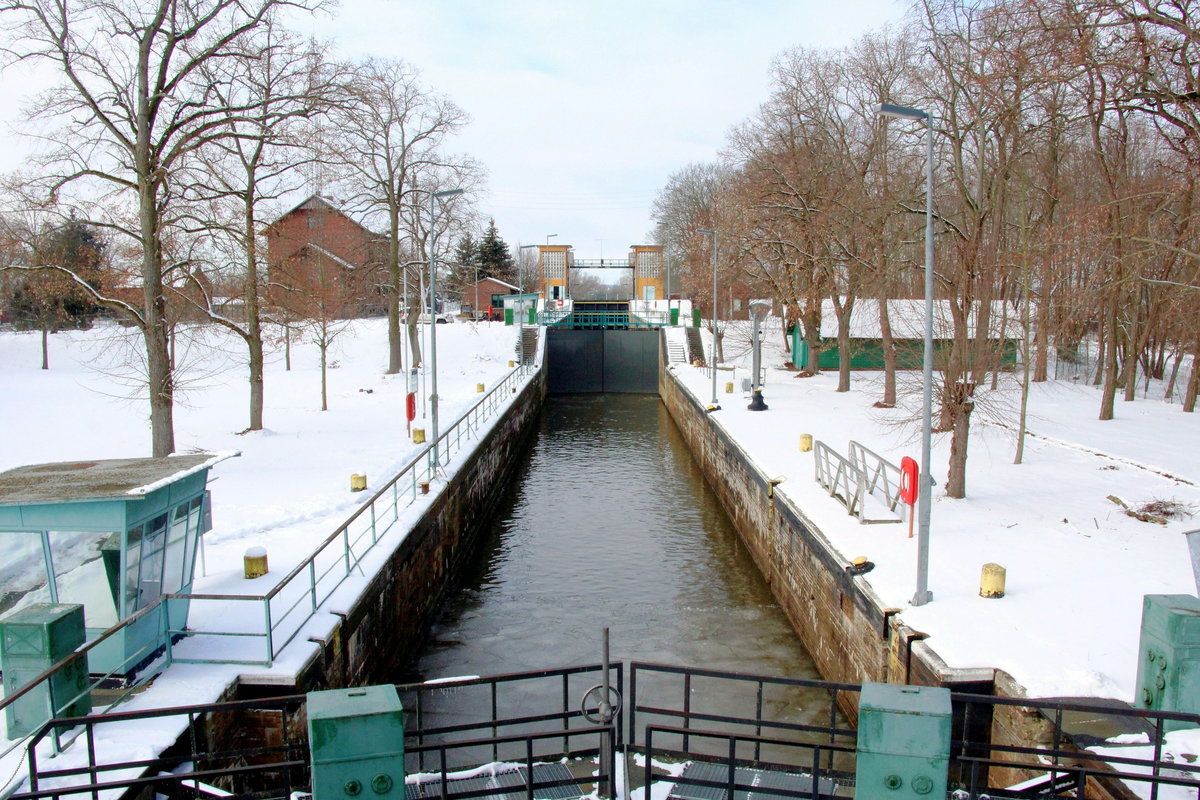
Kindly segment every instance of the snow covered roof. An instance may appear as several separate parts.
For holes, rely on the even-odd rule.
[[[494,277],[487,276],[480,279],[479,282],[481,284],[485,281],[489,281],[514,291],[515,292],[522,292],[521,288]]]
[[[893,299],[886,302],[893,336],[898,339],[919,339],[924,337],[925,310],[924,299]],[[879,299],[857,298],[851,313],[850,334],[852,338],[877,338],[881,336],[879,318]],[[1003,301],[994,301],[989,325],[990,338],[1001,338],[1002,320],[1006,320],[1006,338],[1021,338],[1020,311],[1010,306],[1005,314]],[[950,338],[953,334],[953,323],[947,300],[934,300],[934,339]],[[838,333],[838,324],[832,299],[822,301],[821,322],[821,337],[834,339]],[[974,336],[978,305],[969,316],[970,335]]]
[[[334,261],[336,263],[349,270],[357,269],[357,266],[347,261],[325,248],[310,242],[306,246],[311,248]]]
[[[241,454],[237,451],[178,455],[162,458],[111,459],[97,461],[59,462],[18,467],[0,474],[0,506],[72,502],[100,499],[136,499],[152,491],[208,468],[221,461]]]

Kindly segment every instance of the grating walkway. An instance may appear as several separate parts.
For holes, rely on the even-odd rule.
[[[814,796],[812,778],[808,775],[769,771],[738,767],[735,771],[735,785],[755,787],[749,790],[739,789],[734,791],[733,800],[795,800],[799,797],[829,798],[851,796],[837,794],[838,784],[824,778],[818,779],[818,791]],[[703,762],[691,762],[685,768],[673,786],[667,800],[727,800],[726,786],[729,772],[726,765]],[[682,781],[702,781],[721,785],[715,786],[687,784]]]
[[[498,770],[479,773],[457,778],[447,778],[447,796],[461,796],[465,794],[490,800],[528,800],[528,771],[524,766],[510,767],[506,766]],[[578,790],[576,779],[564,763],[550,763],[533,765],[533,783],[563,781],[564,785],[535,788],[532,796],[537,800],[577,800],[583,796]],[[442,797],[442,784],[438,775],[428,775],[425,780],[406,784],[406,800],[431,800]]]

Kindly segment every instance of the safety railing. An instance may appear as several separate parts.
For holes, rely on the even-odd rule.
[[[864,483],[864,491],[884,504],[890,512],[897,514],[897,520],[881,520],[884,521],[898,521],[899,515],[898,509],[902,502],[900,494],[901,472],[899,467],[858,442],[851,440],[849,444],[849,460],[862,472]]]
[[[762,742],[754,743],[754,737],[766,737],[811,745],[852,745],[856,735],[839,711],[840,707],[857,705],[858,685],[759,675],[633,661],[630,671],[630,690],[627,708],[630,742],[650,746],[648,741],[639,738],[639,726],[661,726],[660,749],[668,728],[679,733],[672,750],[692,756],[719,757],[726,754],[725,749],[708,750],[692,741],[691,730],[747,738],[753,751],[741,755],[758,761],[764,757]]]
[[[30,737],[17,735],[9,727],[21,717],[22,727],[32,732],[42,728],[47,721],[64,715],[65,710],[76,708],[80,700],[88,698],[90,708],[97,709],[117,705],[135,690],[128,676],[140,669],[146,674],[156,674],[164,665],[152,663],[164,646],[158,636],[126,636],[132,630],[147,627],[159,632],[165,631],[166,603],[160,598],[122,621],[52,665],[25,684],[0,700],[0,713],[5,720],[5,735],[10,739],[0,751],[0,761],[18,748],[26,745]],[[93,673],[85,666],[82,670],[75,666],[81,658],[87,662],[91,654],[99,649],[110,650],[111,640],[121,640],[125,643],[140,641],[141,645],[131,651],[107,673]],[[63,726],[47,728],[54,753],[74,739],[76,733]],[[72,674],[89,675],[88,679],[76,687],[57,677],[68,672]]]
[[[435,753],[440,745],[454,742],[457,762],[429,761],[421,755],[412,766],[417,771],[456,769],[479,763],[511,760],[524,755],[523,751],[506,752],[495,739],[490,749],[473,751],[461,744],[468,739],[554,733],[562,737],[556,746],[551,738],[542,740],[558,750],[538,750],[534,755],[539,757],[561,755],[570,751],[570,743],[564,734],[582,727],[591,727],[595,717],[588,702],[589,694],[603,679],[603,664],[584,665],[479,677],[466,677],[397,686],[408,720],[406,751],[410,753]],[[611,665],[610,681],[619,695],[623,693],[623,664]],[[620,744],[620,733],[618,728],[616,744]]]
[[[674,762],[686,768],[667,777],[646,771],[646,786],[659,798],[662,781],[696,789],[677,795],[735,800],[747,791],[784,798],[877,796],[855,786],[859,738],[837,708],[856,707],[861,686],[633,662],[629,671],[629,694],[611,725],[596,724],[586,685],[600,678],[602,664],[487,677],[455,679],[398,687],[408,710],[403,754],[420,798],[518,796],[533,782],[544,787],[607,783],[613,774],[602,765],[616,750],[646,757],[646,765]],[[950,788],[955,799],[1134,796],[1150,799],[1199,796],[1200,764],[1190,759],[1189,736],[1200,724],[1200,715],[1139,709],[1115,702],[1044,700],[951,693],[952,721],[947,739],[922,744],[944,748]],[[292,696],[51,720],[35,735],[34,745],[59,727],[74,729],[87,747],[72,760],[45,759],[31,746],[27,788],[9,799],[116,796],[107,790],[156,786],[184,788],[224,776],[223,788],[243,796],[252,784],[260,797],[280,797],[305,786],[309,752],[289,731],[303,730],[305,697]],[[275,715],[271,723],[283,736],[264,747],[224,750],[213,741],[213,730],[234,730],[244,713]],[[130,751],[125,734],[149,727],[175,730],[175,745],[161,755]],[[599,757],[600,775],[589,761],[570,773],[536,768],[547,763]],[[526,774],[498,787],[470,780],[495,775],[518,764]],[[996,730],[1027,732],[1023,743],[993,737]],[[622,715],[629,720],[630,740],[621,746]],[[482,702],[463,702],[473,689],[481,692]],[[1005,715],[1020,719],[1020,725],[1003,725]],[[619,661],[614,686],[621,688]],[[426,711],[412,715],[419,701]]]
[[[292,642],[319,610],[356,572],[366,578],[362,562],[399,519],[402,512],[429,491],[429,484],[450,461],[481,433],[500,407],[506,404],[535,369],[533,364],[519,364],[476,404],[464,413],[360,507],[266,594],[258,595],[189,594],[168,596],[168,603],[190,603],[188,628],[169,630],[167,640],[168,661],[185,663],[235,663],[271,665],[283,648]],[[205,656],[208,643],[220,642],[221,656]],[[245,614],[229,610],[238,604],[245,606]],[[178,644],[171,643],[172,636],[185,637]],[[209,628],[219,621],[220,629]]]
[[[898,504],[899,469],[862,447],[855,453],[855,443],[851,442],[851,458],[845,457],[821,441],[815,441],[813,447],[815,466],[815,480],[833,497],[841,502],[850,514],[856,517],[862,524],[899,522],[900,516],[877,517],[868,515],[868,499],[877,495],[882,486],[889,489],[894,484],[896,488],[895,503],[890,496],[886,499],[876,497],[894,515]]]
[[[562,315],[558,311],[544,312],[538,315],[538,324],[581,329],[596,329],[605,328],[620,329],[659,328],[669,325],[669,315],[664,312],[647,312],[637,313],[610,311],[587,311],[576,309]]]

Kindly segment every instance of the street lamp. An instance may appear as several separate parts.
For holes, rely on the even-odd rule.
[[[712,239],[712,274],[713,278],[712,343],[711,363],[712,385],[712,396],[711,405],[714,411],[719,408],[717,393],[716,358],[717,347],[718,313],[717,299],[718,295],[717,272],[718,238],[716,229],[698,229],[698,233],[710,235]]]
[[[559,236],[555,232],[554,234],[550,234],[546,235],[546,245],[549,245],[550,241],[549,243],[550,238]]]
[[[664,281],[664,292],[666,296],[668,310],[670,310],[671,289],[670,250],[670,228],[666,222],[660,222],[657,227],[660,229],[662,235],[665,278]]]
[[[761,378],[761,328],[767,315],[772,307],[769,301],[757,300],[750,303],[750,309],[753,328],[753,355],[752,362],[753,368],[752,385],[752,399],[747,410],[757,411],[768,410],[768,406],[763,402]]]
[[[463,194],[465,190],[459,188],[434,192],[430,196],[430,218],[431,222],[430,235],[429,270],[430,274],[429,287],[430,350],[431,390],[430,400],[431,408],[432,444],[431,450],[432,456],[431,476],[438,466],[438,440],[439,436],[438,423],[437,357],[436,334],[436,256],[437,222],[435,202],[440,199]]]
[[[883,116],[922,121],[926,123],[926,214],[925,237],[925,320],[923,370],[922,458],[918,497],[918,531],[917,586],[912,602],[913,606],[921,606],[933,599],[928,587],[929,549],[929,533],[932,489],[933,483],[931,473],[932,393],[934,269],[933,210],[933,132],[932,113],[914,108],[882,103],[878,110]]]

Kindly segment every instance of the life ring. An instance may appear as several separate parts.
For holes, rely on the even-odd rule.
[[[906,456],[901,459],[900,470],[900,484],[899,488],[900,498],[907,504],[911,506],[915,503],[918,493],[918,463],[910,457]]]

